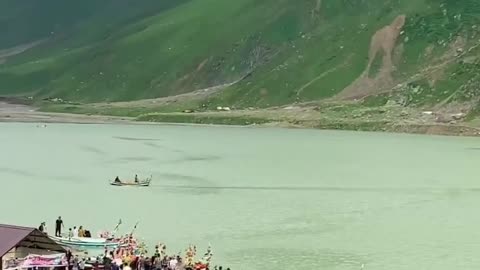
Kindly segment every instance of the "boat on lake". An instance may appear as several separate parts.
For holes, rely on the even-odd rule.
[[[116,186],[133,186],[146,187],[150,185],[152,178],[152,176],[149,176],[151,177],[142,180],[132,181],[122,181],[118,179],[118,177],[112,182],[110,182],[111,185]]]
[[[91,247],[110,247],[115,248],[119,246],[119,243],[113,241],[109,239],[101,238],[78,237],[65,237],[49,236],[50,238],[59,244],[64,246]]]

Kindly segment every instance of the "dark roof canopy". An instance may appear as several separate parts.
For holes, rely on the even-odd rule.
[[[36,249],[41,249],[59,252],[65,252],[65,249],[47,236],[47,235],[34,228],[23,227],[10,225],[6,225],[0,224],[0,258],[15,247],[22,247]]]

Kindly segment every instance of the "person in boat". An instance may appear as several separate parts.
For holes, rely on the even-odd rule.
[[[138,176],[136,173],[135,177],[135,181],[134,179],[135,183],[139,183]]]
[[[60,215],[56,221],[55,232],[55,236],[60,237],[61,237],[61,230],[64,226],[63,221]]]
[[[38,227],[39,231],[43,232],[41,233],[46,233],[46,229],[45,226],[46,228],[45,224],[47,223],[43,222],[42,222],[39,227],[39,229]]]
[[[121,182],[118,176],[117,176],[114,181],[116,183],[121,183]]]
[[[85,229],[84,231],[83,226],[80,226],[78,230],[78,237],[85,237]]]

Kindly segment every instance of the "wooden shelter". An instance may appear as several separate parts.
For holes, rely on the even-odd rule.
[[[0,224],[0,270],[3,270],[3,262],[9,259],[16,258],[22,258],[30,254],[46,255],[56,253],[62,253],[66,252],[65,248],[54,241],[44,233],[35,228],[24,227],[11,225],[6,225]]]

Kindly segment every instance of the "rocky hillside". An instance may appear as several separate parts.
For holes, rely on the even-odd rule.
[[[148,111],[206,110],[227,105],[234,109],[259,108],[321,101],[328,102],[349,102],[357,99],[364,107],[375,107],[395,104],[400,107],[450,111],[474,117],[479,110],[480,2],[476,0],[317,0],[165,0],[159,1],[107,0],[103,1],[17,0],[0,0],[0,80],[0,95],[24,95],[38,99],[49,97],[82,104],[170,97],[148,106]],[[118,104],[117,108],[143,106],[141,102]]]

